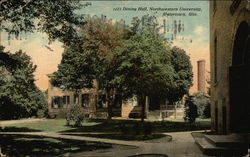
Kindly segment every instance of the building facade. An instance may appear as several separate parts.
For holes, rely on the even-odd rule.
[[[247,0],[229,0],[227,1],[210,1],[210,32],[211,78],[211,103],[212,131],[213,131],[219,134],[240,133],[249,133],[250,107],[250,2]]]
[[[78,104],[82,107],[81,109],[91,118],[106,118],[108,115],[108,108],[106,102],[106,96],[103,91],[98,89],[98,83],[95,79],[93,83],[93,88],[87,89],[83,89],[79,92],[77,94],[71,91],[66,90],[62,90],[59,88],[55,87],[51,84],[50,80],[53,76],[52,74],[47,76],[49,77],[48,94],[48,112],[50,117],[64,118],[73,104]],[[182,118],[184,111],[183,105],[177,104],[179,105],[169,105],[166,100],[159,100],[155,98],[148,98],[148,103],[146,103],[145,115],[147,119],[154,120],[162,120],[167,117],[176,118]],[[123,100],[120,95],[115,95],[114,102],[112,106],[112,111],[113,117],[130,118],[141,118],[141,107],[139,104],[139,99],[135,96],[131,98]]]
[[[85,113],[91,118],[106,118],[108,113],[108,108],[106,102],[106,97],[105,93],[101,90],[98,89],[98,84],[96,80],[94,80],[93,84],[93,88],[89,89],[83,89],[77,94],[71,91],[66,90],[62,90],[59,88],[55,87],[51,84],[50,80],[54,75],[47,75],[50,79],[49,79],[48,94],[48,108],[49,116],[52,117],[66,117],[67,113],[73,104],[80,104]],[[114,104],[112,107],[113,115],[115,117],[121,117],[125,118],[132,117],[139,117],[141,113],[141,105],[140,107],[137,100],[136,97],[135,97],[128,99],[124,100],[123,101],[119,95],[115,95]]]

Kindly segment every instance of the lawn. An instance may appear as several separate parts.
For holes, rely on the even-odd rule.
[[[147,141],[151,142],[158,141],[170,142],[172,139],[172,137],[163,133],[169,132],[184,131],[202,130],[206,130],[210,129],[210,119],[197,119],[196,123],[191,125],[185,122],[181,119],[173,119],[175,120],[168,119],[167,121],[157,122],[146,122],[142,124],[139,120],[93,120],[84,122],[82,127],[75,127],[66,125],[66,119],[46,119],[48,120],[32,122],[15,124],[9,125],[4,125],[0,126],[0,131],[17,132],[15,131],[24,132],[31,132],[35,131],[42,132],[52,132],[56,133],[69,134],[75,136],[83,136],[112,139],[132,141]],[[74,153],[98,150],[103,149],[113,148],[113,145],[108,144],[88,142],[69,140],[65,140],[50,138],[43,138],[38,136],[16,135],[0,135],[0,145],[4,153],[10,156],[32,156],[37,157],[50,155],[55,156],[60,156],[66,153]]]
[[[35,122],[23,123],[7,125],[0,125],[0,131],[11,131],[18,132],[16,131],[26,132],[34,132],[32,131],[37,132],[35,131],[44,132],[62,132],[67,130],[71,130],[72,128],[71,126],[67,126],[66,124],[66,120],[64,119],[47,119],[47,120]],[[99,124],[100,123],[94,122],[87,122],[83,124],[83,127],[92,126]]]
[[[108,133],[103,134],[71,134],[69,135],[80,136],[94,137],[98,138],[113,139],[117,140],[134,141],[147,141],[154,140],[154,141],[159,139],[163,137],[165,142],[170,142],[172,139],[172,137],[168,135],[162,134],[150,134],[146,135],[142,134],[129,133],[127,134],[119,133],[113,134],[115,133]],[[65,135],[68,135],[66,132]]]
[[[79,141],[69,140],[65,140],[50,138],[44,138],[36,136],[35,137],[22,135],[23,136],[17,135],[0,135],[0,144],[3,155],[4,154],[8,156],[30,156],[35,157],[50,156],[61,156],[67,153],[74,153],[92,151],[103,149],[113,148],[111,144],[98,143]]]
[[[145,122],[143,125],[140,121],[130,120],[92,120],[84,122],[82,127],[75,127],[66,125],[66,119],[49,119],[43,121],[24,123],[0,126],[0,131],[23,131],[28,132],[32,131],[49,132],[58,132],[62,133],[73,132],[90,132],[107,133],[111,133],[138,134],[143,133],[147,131],[154,133],[172,132],[183,131],[206,130],[210,130],[210,119],[197,119],[196,123],[194,124],[185,123],[182,119],[162,121],[156,122]]]

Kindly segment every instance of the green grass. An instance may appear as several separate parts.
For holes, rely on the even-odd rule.
[[[8,156],[30,156],[34,157],[51,156],[60,156],[67,153],[76,153],[81,152],[92,151],[101,149],[105,149],[112,148],[111,144],[98,143],[79,141],[69,140],[65,140],[50,138],[46,138],[20,135],[0,135],[0,144],[2,151],[2,153]]]
[[[118,140],[135,141],[141,141],[156,140],[164,137],[167,139],[164,141],[168,141],[168,142],[172,140],[172,137],[168,135],[162,134],[151,134],[147,135],[141,134],[126,134],[118,133],[116,134],[81,134],[83,135],[75,134],[69,134],[72,135],[76,136],[93,137],[99,138],[112,139]],[[68,133],[64,134],[67,135],[67,134]]]
[[[75,127],[66,125],[66,120],[62,119],[50,119],[46,120],[37,122],[23,123],[11,125],[0,126],[0,131],[24,131],[28,132],[32,131],[51,132],[59,132],[63,133],[68,132],[90,132],[113,133],[127,133],[142,132],[149,129],[153,133],[173,132],[182,131],[205,130],[210,130],[210,119],[197,119],[196,123],[191,125],[185,122],[181,119],[164,121],[160,122],[146,122],[147,125],[142,125],[140,121],[128,120],[95,120],[89,121],[84,123],[82,127]]]
[[[72,127],[66,125],[66,120],[64,119],[49,119],[47,120],[35,122],[23,123],[7,125],[1,125],[0,128],[0,132],[2,126],[2,132],[3,130],[6,131],[34,131],[51,132],[60,132],[72,129]],[[83,124],[84,128],[86,126],[91,126],[99,124],[95,122],[87,122]]]

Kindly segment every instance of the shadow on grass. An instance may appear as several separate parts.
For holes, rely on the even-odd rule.
[[[39,132],[42,130],[31,129],[27,127],[21,127],[7,126],[3,126],[5,127],[0,127],[0,132]]]
[[[47,155],[52,156],[58,156],[67,153],[74,153],[88,151],[95,151],[93,150],[112,148],[112,144],[97,143],[80,141],[66,140],[62,140],[50,138],[43,138],[35,136],[31,136],[11,135],[0,135],[0,145],[2,149],[2,152],[8,156],[26,156],[39,157]]]
[[[162,154],[140,154],[136,155],[128,156],[129,157],[168,157],[168,155]]]
[[[169,142],[172,140],[172,137],[168,135],[162,134],[151,134],[147,135],[139,134],[135,135],[137,134],[124,134],[118,133],[120,134],[81,134],[83,135],[79,134],[69,134],[75,136],[93,137],[98,138],[113,139],[117,140],[134,141],[141,141],[156,140],[164,137],[167,139],[164,141]],[[67,135],[67,134],[68,133],[64,134]]]
[[[195,124],[191,124],[184,122],[160,121],[162,122],[147,122],[141,123],[140,121],[124,120],[89,120],[92,122],[98,122],[98,124],[90,126],[75,127],[71,126],[72,129],[64,130],[66,131],[61,131],[61,133],[74,132],[99,132],[104,133],[102,132],[109,133],[114,133],[135,134],[147,134],[154,133],[173,132],[186,131],[205,130],[209,130],[210,128],[210,123],[208,122],[196,122]]]

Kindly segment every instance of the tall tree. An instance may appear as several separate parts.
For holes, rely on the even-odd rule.
[[[177,75],[176,76],[175,80],[176,84],[176,88],[172,89],[170,94],[168,98],[170,102],[175,102],[181,100],[185,94],[187,94],[190,88],[193,84],[192,85],[193,77],[192,67],[191,63],[190,58],[186,53],[185,50],[181,49],[177,47],[173,47],[172,50],[172,56],[171,60],[175,71]]]
[[[123,36],[123,29],[119,29],[112,23],[96,16],[86,19],[86,23],[80,31],[81,36],[84,40],[75,47],[68,47],[64,53],[61,63],[58,67],[58,71],[55,73],[54,84],[58,86],[61,86],[66,89],[71,90],[93,87],[92,86],[93,79],[97,79],[101,83],[103,84],[103,90],[105,90],[108,109],[109,111],[109,118],[113,117],[112,116],[112,101],[114,97],[114,88],[111,81],[113,77],[113,62],[114,50],[121,45]]]
[[[131,38],[124,42],[123,46],[117,51],[116,62],[116,71],[115,76],[113,82],[115,82],[117,89],[126,96],[136,95],[144,98],[147,96],[157,95],[160,97],[166,97],[176,85],[175,78],[177,77],[171,62],[171,53],[170,49],[164,45],[164,41],[159,34],[155,33],[154,29],[149,28],[146,30],[144,30],[143,34],[139,35],[137,34],[131,37]],[[145,107],[145,103],[142,103],[142,116],[141,120],[144,121]]]
[[[0,108],[1,112],[0,115],[0,119],[14,119],[26,117],[36,116],[39,109],[42,110],[46,107],[46,101],[41,91],[36,87],[34,83],[35,79],[34,78],[34,74],[36,67],[31,61],[30,57],[21,51],[19,51],[13,54],[4,51],[4,47],[0,46],[0,71],[1,69],[0,78]]]

